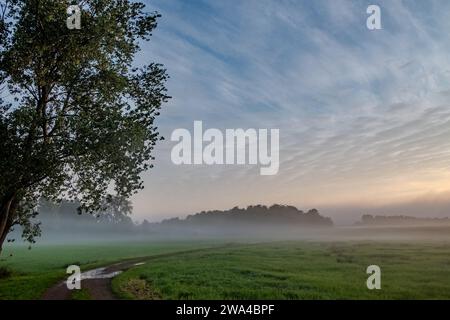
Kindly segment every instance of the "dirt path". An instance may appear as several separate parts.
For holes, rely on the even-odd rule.
[[[111,284],[112,278],[113,278],[122,272],[136,266],[144,264],[151,260],[178,255],[228,248],[232,247],[230,245],[207,248],[197,249],[161,254],[144,257],[129,259],[104,267],[90,270],[81,274],[81,288],[87,290],[91,299],[94,300],[117,300],[112,291]],[[47,290],[42,297],[43,300],[70,300],[73,291],[68,289],[66,283],[66,279],[65,279]]]
[[[129,260],[111,265],[106,267],[94,269],[81,273],[81,284],[82,288],[87,290],[91,299],[96,300],[115,300],[116,298],[111,289],[111,284],[112,278],[134,266],[142,264],[145,259],[141,258],[138,258]],[[65,280],[48,289],[43,296],[42,299],[47,300],[67,300],[71,299],[72,291],[67,288],[66,281]]]

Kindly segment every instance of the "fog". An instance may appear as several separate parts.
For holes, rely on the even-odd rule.
[[[85,222],[79,221],[75,219],[59,221],[59,228],[50,227],[44,222],[42,226],[42,236],[37,238],[34,246],[54,244],[61,245],[107,243],[144,242],[197,241],[258,242],[294,240],[311,241],[331,241],[335,242],[344,241],[418,241],[422,242],[433,241],[441,241],[446,242],[450,241],[450,226],[446,225],[440,226],[419,225],[409,226],[363,226],[299,227],[285,225],[269,226],[265,225],[249,226],[224,224],[224,225],[160,226],[153,226],[148,229],[138,225],[124,228],[116,226],[112,227],[98,223],[94,225]],[[8,238],[17,240],[13,244],[26,244],[20,238],[20,230],[16,229]]]
[[[242,241],[270,241],[293,240],[318,241],[347,241],[351,240],[366,241],[398,240],[413,241],[450,241],[450,219],[446,218],[416,218],[412,215],[379,214],[383,213],[417,213],[426,203],[418,202],[405,206],[377,208],[362,211],[366,216],[361,215],[360,208],[345,209],[347,215],[353,215],[346,225],[337,224],[328,216],[329,208],[322,211],[311,209],[304,211],[292,206],[278,205],[266,206],[258,205],[241,208],[235,207],[228,210],[203,211],[189,216],[183,219],[177,218],[168,219],[155,223],[151,223],[145,220],[140,224],[132,221],[131,207],[114,206],[107,210],[94,215],[88,214],[77,214],[77,203],[64,201],[59,205],[43,202],[38,209],[39,215],[32,222],[40,225],[42,235],[36,238],[37,244],[53,244],[104,243],[134,241],[182,241],[205,240]],[[8,237],[9,244],[23,244],[21,237],[21,228],[16,228]],[[446,209],[445,202],[437,208]]]
[[[359,220],[361,216],[365,214],[380,215],[403,215],[419,217],[450,217],[450,193],[434,193],[426,194],[413,200],[387,204],[375,204],[371,205],[357,204],[351,205],[329,206],[321,207],[321,211],[327,216],[331,217],[336,224],[344,226],[347,225],[352,225],[355,221]]]

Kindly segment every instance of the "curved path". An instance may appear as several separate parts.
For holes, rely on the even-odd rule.
[[[116,300],[117,298],[113,293],[111,286],[112,277],[113,278],[122,272],[136,266],[144,264],[148,261],[155,259],[190,253],[215,250],[217,249],[230,248],[230,244],[225,246],[221,246],[206,248],[181,251],[136,258],[129,259],[104,267],[90,270],[81,274],[81,287],[88,291],[90,299],[95,300]],[[42,297],[43,300],[71,300],[73,290],[69,290],[66,285],[66,279],[65,279],[47,290]]]
[[[81,287],[87,290],[91,299],[96,300],[112,300],[116,299],[112,291],[111,286],[112,278],[124,271],[134,266],[141,265],[143,258],[138,258],[121,262],[105,267],[90,270],[81,274]],[[70,300],[73,290],[68,290],[65,279],[49,289],[43,295],[42,299],[47,300]]]

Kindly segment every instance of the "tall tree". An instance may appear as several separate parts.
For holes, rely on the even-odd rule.
[[[165,84],[168,77],[162,65],[152,62],[136,69],[133,64],[142,42],[150,39],[151,33],[157,25],[158,12],[147,13],[142,2],[123,0],[81,0],[81,29],[68,29],[66,25],[68,7],[73,3],[69,0],[3,0],[0,9],[0,108],[0,248],[13,225],[22,225],[25,238],[31,241],[39,234],[38,227],[30,222],[38,199],[45,198],[58,202],[62,197],[79,201],[83,211],[92,212],[99,210],[110,192],[118,197],[127,198],[143,187],[140,173],[151,167],[152,151],[159,136],[154,122],[163,103],[168,100]]]

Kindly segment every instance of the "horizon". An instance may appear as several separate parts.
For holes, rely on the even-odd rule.
[[[315,311],[354,313],[354,303],[342,305],[336,301],[369,301],[410,300],[450,300],[450,33],[450,2],[446,0],[244,0],[215,1],[211,0],[0,0],[0,238],[0,300],[4,300],[33,302],[33,310],[40,305],[32,300],[66,300],[75,305],[77,300],[114,300],[114,305],[130,317],[125,301],[173,318],[213,319],[243,316],[272,318],[299,313],[305,307]]]
[[[317,208],[335,221],[345,222],[365,213],[405,214],[443,216],[450,212],[450,125],[450,112],[447,106],[450,62],[445,53],[449,51],[450,3],[438,0],[429,2],[425,11],[421,1],[376,1],[381,9],[382,30],[368,30],[366,25],[368,1],[322,1],[308,2],[232,1],[226,3],[167,1],[146,1],[148,11],[157,10],[162,16],[150,43],[145,45],[137,61],[160,60],[170,71],[168,89],[173,98],[163,110],[157,124],[166,140],[157,144],[155,151],[155,168],[144,174],[144,189],[133,197],[134,219],[154,221],[211,209],[223,209],[259,203],[268,205],[274,203],[290,204],[300,208]],[[170,160],[170,153],[175,144],[169,139],[173,131],[180,128],[192,128],[195,120],[202,120],[205,127],[222,129],[249,128],[280,129],[280,162],[278,175],[262,177],[255,166],[245,165],[237,166],[175,165]]]

